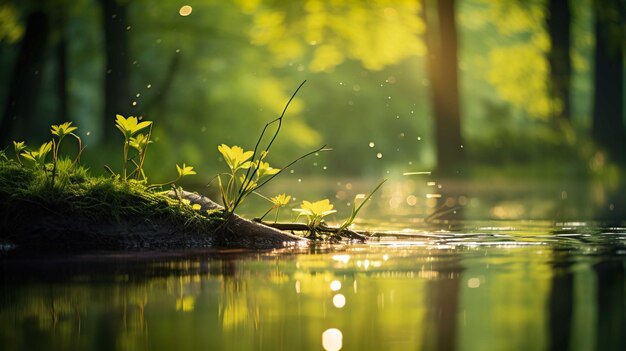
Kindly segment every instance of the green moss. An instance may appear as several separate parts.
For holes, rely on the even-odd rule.
[[[50,172],[45,172],[41,169],[24,166],[12,160],[1,160],[0,165],[0,210],[2,214],[3,227],[8,228],[17,221],[38,221],[38,214],[42,213],[60,220],[75,221],[84,221],[93,223],[120,222],[130,219],[144,221],[148,223],[155,222],[194,232],[206,232],[214,229],[220,218],[221,213],[208,213],[195,210],[185,201],[171,198],[166,191],[150,189],[140,182],[132,180],[124,182],[114,178],[94,177],[90,176],[88,170],[81,166],[72,164],[71,160],[58,160],[57,176],[53,186],[50,180]]]

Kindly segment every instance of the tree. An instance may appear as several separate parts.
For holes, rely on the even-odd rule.
[[[4,113],[0,126],[0,145],[7,145],[13,136],[16,124],[21,123],[28,126],[28,121],[33,121],[42,80],[42,76],[46,47],[49,35],[49,17],[45,11],[35,10],[28,15],[25,31],[9,84],[8,95],[6,100]]]
[[[459,170],[458,166],[465,161],[461,131],[458,80],[457,35],[455,16],[455,0],[439,0],[434,4],[427,0],[424,9],[424,15],[427,26],[426,34],[428,49],[428,66],[432,98],[432,104],[435,121],[436,149],[438,170],[443,173],[448,173]]]
[[[550,69],[550,94],[553,101],[552,114],[555,118],[571,119],[570,86],[572,71],[570,53],[571,41],[570,37],[571,13],[569,4],[569,0],[548,0],[548,13],[546,17],[546,22],[551,44],[548,54],[548,58]]]
[[[624,123],[623,81],[624,67],[623,58],[624,32],[623,23],[626,12],[620,2],[609,0],[598,0],[595,4],[595,35],[596,45],[594,53],[595,63],[592,134],[597,143],[606,151],[611,159],[618,162],[626,162],[624,151],[626,135]]]
[[[105,43],[105,54],[106,58],[105,73],[105,105],[103,129],[103,134],[105,139],[116,134],[113,121],[116,114],[128,115],[131,109],[129,86],[129,61],[127,11],[127,4],[122,0],[101,0],[103,8],[103,19]]]

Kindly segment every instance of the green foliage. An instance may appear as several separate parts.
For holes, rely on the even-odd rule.
[[[337,211],[333,209],[333,206],[328,199],[324,199],[315,202],[303,201],[300,207],[292,210],[299,213],[298,217],[305,216],[307,220],[307,224],[311,229],[312,232],[323,223],[323,218]]]
[[[14,161],[0,161],[0,196],[3,200],[2,205],[11,208],[16,217],[10,220],[20,220],[37,215],[40,210],[61,214],[67,214],[78,220],[87,220],[108,221],[125,218],[139,218],[149,221],[156,220],[185,228],[206,230],[214,225],[215,214],[206,212],[202,213],[188,204],[169,197],[165,192],[155,191],[141,182],[130,179],[124,183],[114,178],[94,177],[90,176],[88,170],[66,158],[58,160],[58,177],[55,187],[49,187],[47,172],[40,168],[26,168]],[[23,203],[35,204],[34,212],[22,212]]]
[[[22,163],[22,162],[20,158],[20,153],[27,148],[24,141],[16,142],[18,141],[13,141],[14,149],[15,157],[16,155],[16,159],[21,165]]]
[[[48,154],[52,149],[53,145],[53,141],[43,143],[37,150],[24,150],[21,154],[24,158],[33,162],[37,165],[41,167],[45,167],[45,161]]]
[[[276,215],[274,221],[275,224],[277,222],[280,208],[284,207],[284,206],[288,205],[291,199],[291,196],[284,193],[283,193],[268,199],[271,201],[272,205],[260,218],[260,220],[264,220],[262,219],[273,210],[276,210]]]
[[[223,204],[227,215],[232,214],[245,198],[259,187],[259,183],[265,177],[269,177],[279,173],[280,169],[273,168],[266,162],[262,161],[267,155],[267,150],[261,152],[259,159],[253,161],[249,160],[254,156],[255,151],[244,151],[241,147],[237,146],[230,147],[222,143],[218,148],[218,150],[229,167],[230,172],[222,175],[218,175],[218,185]],[[226,181],[222,181],[222,176],[226,177]],[[239,174],[240,172],[247,171],[245,174]]]
[[[116,126],[124,136],[123,155],[123,167],[122,180],[125,181],[128,179],[127,171],[128,155],[129,147],[132,147],[138,150],[140,158],[136,170],[131,174],[135,174],[137,179],[139,179],[140,175],[144,175],[142,170],[145,159],[147,148],[150,143],[151,130],[146,137],[141,134],[135,137],[133,136],[140,131],[152,125],[152,121],[145,121],[139,122],[137,117],[131,116],[126,118],[118,114],[116,117]]]

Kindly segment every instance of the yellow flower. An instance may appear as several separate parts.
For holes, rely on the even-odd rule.
[[[253,153],[252,151],[244,151],[241,147],[237,146],[230,147],[225,144],[221,144],[218,148],[218,150],[222,155],[225,161],[232,170],[236,170],[240,168],[246,169],[251,166],[251,162],[247,161],[252,157]]]
[[[258,163],[257,172],[257,177],[260,178],[267,175],[270,176],[276,174],[280,172],[280,169],[274,168],[271,167],[268,162],[260,161],[259,162],[255,162],[255,167]]]
[[[151,125],[152,123],[151,121],[147,121],[139,122],[137,118],[133,116],[126,118],[118,114],[116,117],[116,126],[124,135],[126,140],[129,140],[131,136],[132,136],[141,130]]]
[[[176,166],[178,173],[181,178],[185,176],[191,175],[195,175],[197,173],[193,170],[193,166],[187,166],[184,162],[182,166],[183,167],[181,167],[177,165]]]
[[[316,225],[320,223],[322,218],[328,215],[336,212],[336,210],[333,210],[333,206],[328,199],[325,199],[311,203],[308,201],[303,201],[300,207],[292,210],[298,212],[302,215],[307,216],[310,225]]]
[[[257,186],[257,183],[250,179],[249,180],[245,187],[244,191],[247,192],[254,190]],[[241,184],[242,182],[242,188],[245,182],[246,184],[246,179],[245,175],[241,175],[240,178]]]
[[[51,128],[51,132],[52,134],[57,136],[61,139],[65,136],[71,133],[77,129],[77,127],[71,126],[72,122],[66,122],[59,125],[52,125]]]
[[[141,133],[135,137],[131,137],[129,141],[129,145],[134,148],[141,152],[150,144],[153,143],[147,136]]]
[[[23,150],[26,148],[25,142],[24,141],[16,142],[18,141],[13,141],[15,153],[18,154]]]
[[[291,196],[282,193],[270,199],[274,206],[272,207],[277,208],[282,207],[288,205],[290,200],[291,200]]]

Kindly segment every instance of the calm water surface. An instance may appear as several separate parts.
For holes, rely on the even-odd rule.
[[[626,346],[626,224],[615,224],[535,221],[483,222],[464,221],[444,228],[429,228],[400,232],[411,236],[384,237],[365,244],[299,248],[270,252],[214,251],[103,253],[74,256],[20,259],[2,258],[2,288],[0,292],[0,349],[5,350],[409,350],[536,350],[548,349],[595,350],[623,350]]]

